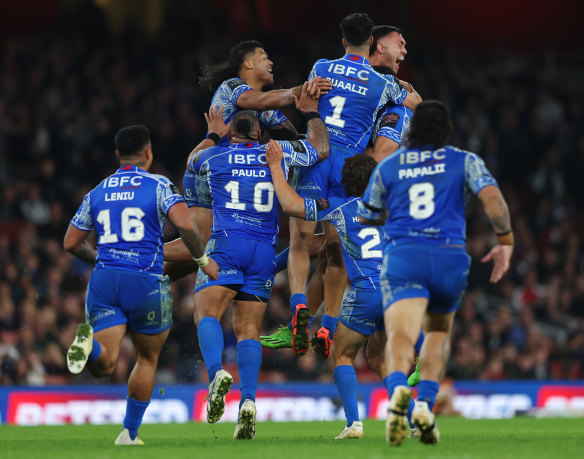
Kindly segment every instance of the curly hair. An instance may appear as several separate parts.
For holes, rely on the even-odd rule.
[[[258,48],[264,48],[260,42],[253,40],[241,42],[232,47],[229,53],[228,60],[222,64],[214,66],[208,66],[203,69],[203,74],[198,81],[200,85],[208,88],[213,91],[224,81],[228,79],[237,77],[247,54],[254,52]]]
[[[342,169],[342,177],[341,182],[346,192],[347,196],[351,196],[362,197],[368,185],[370,177],[377,164],[377,163],[372,157],[362,154],[357,154],[346,159]]]
[[[435,100],[428,100],[419,104],[416,108],[410,123],[409,131],[406,136],[405,146],[409,148],[419,148],[424,146],[441,147],[447,143],[453,129],[449,111],[446,105],[439,101]]]

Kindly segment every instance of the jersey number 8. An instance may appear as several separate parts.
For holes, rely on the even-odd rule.
[[[424,219],[429,217],[434,213],[435,209],[434,197],[435,195],[434,186],[428,182],[413,184],[409,189],[410,204],[409,209],[410,216],[416,219]]]

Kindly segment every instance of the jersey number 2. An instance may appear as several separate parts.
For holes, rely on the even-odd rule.
[[[369,227],[368,228],[364,228],[358,233],[358,237],[364,241],[368,236],[372,236],[372,238],[362,244],[361,249],[361,256],[363,259],[372,258],[382,258],[382,250],[371,250],[377,246],[381,243],[380,235],[378,229]]]

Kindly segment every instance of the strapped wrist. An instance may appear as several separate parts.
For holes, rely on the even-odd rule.
[[[198,266],[202,268],[206,267],[209,263],[209,260],[206,254],[203,254],[203,256],[199,258],[197,258],[193,257],[194,261],[196,262]]]
[[[304,114],[304,115],[306,122],[309,122],[311,119],[320,118],[320,115],[318,111],[312,111],[310,112]]]
[[[508,245],[513,246],[514,244],[514,235],[512,230],[502,233],[496,233],[499,245]]]
[[[220,140],[220,136],[217,133],[211,132],[207,134],[206,139],[212,140],[216,145],[218,144]]]

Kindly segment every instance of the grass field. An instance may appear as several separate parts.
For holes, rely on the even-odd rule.
[[[0,458],[103,458],[132,457],[166,459],[189,457],[223,459],[221,458],[329,459],[400,457],[451,458],[571,458],[584,457],[584,418],[568,419],[546,419],[518,418],[507,420],[485,420],[473,421],[460,418],[439,418],[438,423],[442,436],[438,445],[423,445],[417,440],[406,439],[400,448],[391,448],[385,443],[384,423],[379,421],[364,421],[365,435],[361,440],[333,440],[343,427],[341,422],[281,423],[270,422],[257,424],[256,437],[253,441],[236,441],[232,439],[234,423],[221,423],[212,425],[197,423],[181,424],[145,425],[140,428],[140,437],[146,442],[144,447],[115,447],[113,443],[120,430],[120,426],[59,426],[21,427],[4,425],[0,426]]]

